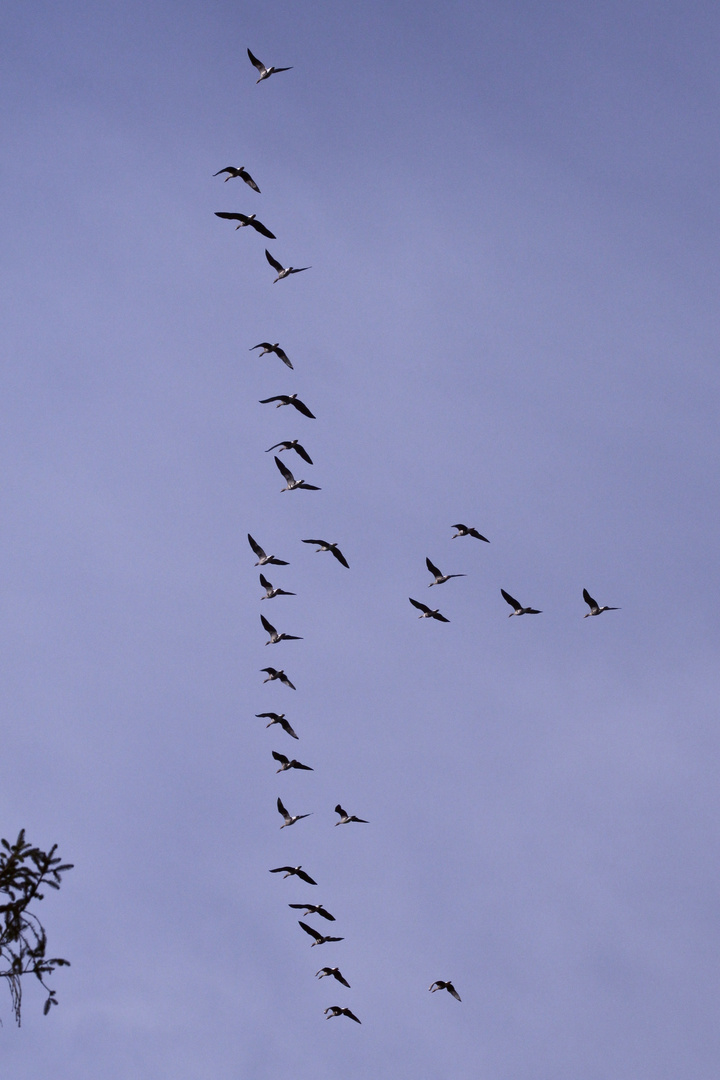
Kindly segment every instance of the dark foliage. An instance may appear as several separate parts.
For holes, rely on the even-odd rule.
[[[11,845],[5,838],[0,841],[0,917],[0,978],[8,979],[15,1018],[19,1026],[21,1020],[22,978],[26,975],[34,974],[48,994],[43,1009],[45,1016],[57,1002],[55,992],[48,987],[45,980],[53,973],[56,967],[69,966],[69,960],[46,956],[47,939],[45,930],[35,913],[28,910],[32,902],[42,900],[44,887],[59,889],[62,873],[72,868],[72,864],[62,864],[55,844],[47,853],[25,842],[25,832],[21,830],[15,843]]]

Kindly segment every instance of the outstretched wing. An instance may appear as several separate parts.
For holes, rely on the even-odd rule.
[[[266,69],[263,63],[256,58],[248,47],[247,53],[250,60],[254,67],[261,73],[265,71]]]
[[[438,612],[432,612],[432,616],[435,620],[444,622],[448,624],[450,620]]]
[[[424,604],[412,598],[409,598],[410,603],[416,608],[426,614],[430,614],[430,609]]]
[[[280,263],[271,255],[267,249],[265,249],[266,258],[270,265],[280,274],[284,268],[281,263]]]
[[[299,925],[306,933],[315,938],[315,940],[319,942],[323,940],[323,936],[317,931],[302,921],[298,920]]]
[[[265,577],[261,572],[259,578],[261,584],[265,589],[272,590],[273,586]]]
[[[347,568],[349,568],[349,565],[341,551],[336,547],[331,547],[331,552],[340,563]]]
[[[305,871],[299,869],[294,873],[302,880],[311,885],[317,885],[317,882],[308,875]]]
[[[215,212],[215,216],[217,216],[220,218],[230,220],[247,221],[247,216],[240,213],[230,212]]]
[[[247,534],[249,543],[254,553],[260,558],[265,558],[266,554],[265,552],[249,533]]]
[[[294,477],[292,473],[280,460],[277,456],[274,456],[274,460],[279,470],[287,483],[294,483]]]
[[[277,633],[276,629],[269,622],[265,617],[266,616],[260,615],[262,624],[265,629],[269,634],[273,635]]]
[[[276,236],[260,222],[257,220],[252,220],[246,219],[246,223],[256,230],[257,232],[266,237],[272,239],[276,239]]]
[[[299,443],[295,442],[294,447],[293,447],[300,457],[308,463],[312,465],[313,463],[308,453]]]
[[[303,402],[296,398],[292,399],[291,403],[296,409],[309,418],[315,419],[315,417],[310,410]]]
[[[288,764],[289,760],[286,756],[276,751],[272,751],[272,755],[275,760],[282,765]]]
[[[587,590],[588,589],[583,588],[583,599],[591,608],[599,606],[595,600],[591,597]]]
[[[518,601],[511,596],[511,595],[501,588],[501,594],[508,604],[515,609],[519,609],[521,606]]]
[[[260,190],[256,183],[250,175],[245,169],[241,168],[237,173],[242,180],[256,192],[260,193]]]
[[[426,561],[426,565],[431,574],[437,577],[442,577],[442,574],[438,567],[435,566],[427,556]]]

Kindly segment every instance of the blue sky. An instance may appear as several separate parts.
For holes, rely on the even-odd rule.
[[[324,1078],[628,1080],[716,1076],[718,979],[717,368],[718,13],[705,3],[408,4],[38,3],[3,7],[2,298],[6,362],[2,366],[3,753],[0,757],[0,834],[58,848],[76,867],[41,907],[52,950],[73,963],[54,980],[61,1006],[42,1018],[42,997],[28,986],[20,1032],[1,1001],[3,1054],[14,1077]],[[219,209],[255,213],[279,237],[267,246],[281,261],[313,269],[273,286],[261,237],[213,217]],[[324,902],[345,941],[310,950],[288,902]],[[285,493],[268,446],[298,436],[315,465],[282,455],[294,472],[323,490]],[[271,568],[270,580],[298,594],[264,603],[246,533],[291,565]],[[304,890],[267,870],[301,862],[320,884]],[[299,542],[311,535],[339,542],[351,570]],[[317,420],[257,402],[297,391]],[[247,166],[263,193],[211,174],[228,164]],[[297,744],[254,714],[283,709],[301,737]],[[294,67],[257,86],[246,47],[267,63]],[[276,775],[271,750],[295,755],[315,772]],[[266,647],[259,615],[305,640]],[[429,591],[425,558],[465,577]],[[544,614],[510,621],[500,587]],[[450,624],[417,619],[407,596],[440,606]],[[353,990],[314,981],[319,966],[338,963]],[[581,589],[622,610],[585,620]],[[295,369],[249,349],[260,340],[280,341]],[[284,666],[298,691],[262,682],[264,665]],[[276,797],[310,818],[280,832]],[[456,521],[477,526],[492,543],[450,538]],[[371,823],[334,829],[336,802]],[[363,1025],[322,1017],[330,1004],[350,1005]],[[426,992],[432,980],[450,978],[464,1001]]]

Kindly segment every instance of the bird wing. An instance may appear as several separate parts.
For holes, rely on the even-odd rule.
[[[503,589],[501,587],[501,593],[506,602],[515,609],[519,609],[521,606],[517,600],[516,600],[509,594]]]
[[[218,216],[219,218],[231,220],[237,220],[247,222],[247,216],[240,213],[230,212],[215,212],[215,216]]]
[[[303,539],[302,542],[320,546],[323,547],[328,546],[325,541],[317,539]]]
[[[300,457],[304,460],[309,464],[314,464],[308,453],[299,443],[295,442],[294,447],[293,447]]]
[[[252,537],[248,532],[248,540],[251,547],[255,554],[260,558],[266,558],[266,553],[260,546]]]
[[[283,872],[294,874],[297,873],[301,873],[293,867],[287,866],[282,866],[282,867],[272,869],[268,872],[274,873]]]
[[[586,603],[591,607],[598,607],[597,603],[590,595],[587,590],[588,589],[583,588],[583,598]]]
[[[323,936],[317,931],[302,921],[298,920],[299,925],[306,933],[315,938],[315,940],[319,942],[323,940]]]
[[[272,351],[272,344],[268,342],[261,342],[251,348],[249,351],[253,351],[254,349],[261,348]]]
[[[435,620],[444,622],[449,623],[451,621],[438,612],[432,612],[432,616]]]
[[[256,183],[247,171],[242,168],[236,174],[249,186],[254,190],[260,194],[260,190]]]
[[[291,471],[286,467],[284,465],[277,456],[273,456],[277,467],[288,484],[294,482],[294,477]]]
[[[459,523],[454,525],[450,527],[461,530],[469,531],[467,526],[463,524]]]
[[[317,885],[317,882],[313,879],[303,870],[300,869],[295,871],[296,876],[300,877],[302,880],[311,885]]]
[[[247,53],[250,60],[254,67],[261,73],[266,70],[265,65],[254,56],[248,47]]]
[[[273,589],[272,583],[269,582],[261,572],[259,578],[261,585],[265,588],[271,590]]]
[[[446,987],[447,991],[455,998],[459,1001],[461,1001],[460,996],[452,984],[453,983],[447,982]]]
[[[294,67],[292,66],[288,66],[290,67],[274,67],[273,69],[273,73],[283,72],[284,71],[290,70]]]
[[[412,598],[409,598],[411,604],[419,610],[427,614],[430,614],[430,609],[424,604]]]
[[[279,715],[274,712],[266,712],[259,714],[254,714],[258,718],[270,718],[274,720],[279,720]]]
[[[283,729],[288,734],[292,737],[298,740],[299,738],[287,720],[279,720],[280,724]]]
[[[258,403],[271,403],[275,401],[280,401],[287,405],[288,401],[288,395],[277,395],[267,399],[260,399]]]
[[[265,249],[266,258],[270,265],[279,273],[284,269],[281,263],[280,263],[271,255],[267,249]]]
[[[321,904],[315,907],[316,913],[320,916],[324,918],[329,921],[336,921],[334,916],[323,908]]]
[[[331,552],[340,563],[347,568],[350,567],[341,551],[336,547],[334,546],[330,548]]]
[[[331,972],[336,979],[343,985],[350,988],[350,984],[346,980],[339,971],[340,970],[336,969]]]
[[[229,166],[220,170],[213,175],[213,177],[217,177],[216,176],[226,172],[231,174],[231,176],[238,176],[238,171],[234,166]]]
[[[426,565],[428,569],[434,576],[439,577],[443,576],[439,568],[432,563],[429,557],[426,557]]]
[[[274,677],[278,677],[282,674],[278,670],[272,667],[266,667],[260,670],[269,674],[270,676]]]
[[[310,410],[303,402],[298,399],[293,399],[291,402],[297,410],[309,418],[315,418],[314,414]]]
[[[290,762],[290,766],[293,768],[308,771],[314,771],[312,767],[307,766],[294,759]]]
[[[282,682],[283,682],[291,688],[296,689],[294,685],[290,680],[285,674],[285,673],[280,671],[279,676]]]
[[[265,617],[266,616],[260,615],[262,624],[265,629],[269,634],[274,635],[277,633],[276,629],[269,622]]]
[[[296,273],[301,272],[310,268],[313,268],[310,266],[306,266],[308,267],[298,268],[291,268],[289,269],[289,273]]]
[[[361,1025],[361,1022],[349,1008],[345,1008],[341,1010],[343,1014]]]
[[[270,452],[275,449],[279,447],[286,449],[290,447],[289,441],[282,441],[277,444],[275,444],[266,450],[265,452]]]
[[[287,810],[283,804],[281,799],[282,798],[278,797],[277,802],[277,807],[278,811],[283,817],[287,818],[290,816]]]
[[[264,236],[271,239],[276,239],[276,236],[259,221],[246,219],[246,222],[259,233]]]
[[[335,812],[343,817],[347,816],[346,812],[342,807],[340,804],[337,804],[335,808]]]
[[[315,485],[312,485],[304,481],[301,481],[298,486],[306,490],[321,490],[321,488]]]
[[[486,537],[480,534],[478,530],[474,528],[469,529],[469,534],[475,538],[485,542],[489,542]]]
[[[281,764],[289,764],[289,759],[284,755],[276,751],[272,751],[273,758]]]

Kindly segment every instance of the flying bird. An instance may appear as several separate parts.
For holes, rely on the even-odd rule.
[[[314,771],[312,768],[299,762],[295,759],[289,759],[284,755],[276,751],[272,751],[272,755],[275,760],[280,763],[280,768],[276,770],[277,773],[291,769],[295,769],[309,771]]]
[[[332,1006],[325,1009],[326,1019],[343,1015],[348,1017],[361,1025],[361,1022],[349,1008],[342,1008],[338,1006]]]
[[[309,935],[316,939],[311,943],[311,947],[331,942],[337,942],[345,939],[342,937],[323,935],[302,921],[298,920],[300,927]]]
[[[332,976],[340,983],[350,989],[350,985],[342,975],[338,967],[322,967],[316,974],[316,978],[321,979],[327,976]]]
[[[215,212],[215,216],[224,219],[238,221],[237,229],[248,226],[252,227],[256,231],[260,234],[271,239],[276,239],[276,235],[271,233],[264,224],[256,219],[256,215],[254,214],[248,216],[238,212]]]
[[[280,725],[286,733],[298,741],[299,737],[285,717],[285,714],[278,714],[275,712],[267,712],[260,714],[255,714],[257,718],[269,718],[269,723],[265,726],[268,728],[276,724]]]
[[[335,822],[335,826],[352,822],[363,823],[368,823],[365,819],[361,819],[354,815],[348,815],[341,805],[337,804],[334,812],[340,815],[340,821]]]
[[[411,604],[416,608],[422,612],[419,618],[433,618],[442,622],[448,623],[450,620],[439,613],[439,609],[431,609],[426,605],[412,598],[409,598]]]
[[[289,813],[283,804],[281,799],[278,796],[277,803],[277,807],[278,811],[284,819],[284,824],[280,826],[280,829],[291,825],[302,819],[313,814],[290,815]]]
[[[249,47],[247,51],[250,61],[260,74],[260,77],[256,80],[256,84],[268,78],[275,73],[291,70],[293,66],[287,67],[277,67],[275,66],[267,67],[253,55]]]
[[[278,275],[274,280],[275,283],[288,276],[311,268],[310,266],[299,268],[290,267],[286,268],[271,255],[267,249],[265,249],[266,258],[270,265],[274,268]]]
[[[282,682],[294,691],[296,688],[285,674],[283,670],[278,670],[271,667],[267,667],[259,670],[268,673],[268,678],[262,681],[265,682],[277,680]]]
[[[289,491],[297,489],[314,490],[314,491],[321,490],[318,486],[310,484],[302,480],[296,480],[291,472],[280,460],[277,456],[274,456],[274,460],[278,469],[286,482],[286,487],[280,491]]]
[[[304,460],[309,464],[313,464],[312,460],[307,452],[297,439],[285,440],[268,448],[265,452],[270,452],[279,447],[279,452],[286,450],[293,450]]]
[[[304,871],[302,869],[301,864],[296,867],[286,866],[272,869],[268,872],[275,873],[283,873],[284,878],[292,876],[296,876],[308,884],[316,886],[317,882],[313,879]]]
[[[321,905],[307,904],[292,903],[287,905],[294,909],[300,909],[304,910],[306,914],[316,914],[324,918],[329,921],[335,921],[335,917],[331,914]]]
[[[607,606],[600,607],[594,599],[590,595],[584,587],[583,592],[583,599],[590,608],[590,611],[582,617],[596,616],[608,610],[620,610],[620,608]]]
[[[259,576],[260,583],[266,591],[266,594],[260,599],[274,598],[280,595],[289,595],[293,596],[297,594],[278,587],[274,587],[270,581],[261,573]]]
[[[337,543],[331,543],[318,539],[306,539],[301,542],[309,544],[318,545],[316,553],[323,552],[330,552],[344,567],[349,568],[349,564],[340,550]]]
[[[264,355],[274,353],[288,368],[293,369],[293,366],[284,350],[280,347],[278,343],[261,342],[249,350],[250,352],[261,347],[263,351],[259,354],[260,358]]]
[[[456,1000],[461,1001],[460,997],[453,985],[450,981],[436,980],[429,988],[430,992],[435,992],[438,990],[447,990]]]
[[[541,611],[527,607],[522,607],[517,600],[516,600],[503,589],[501,589],[501,594],[506,601],[514,610],[510,613],[509,618],[514,615],[533,614],[542,613]]]
[[[224,173],[230,174],[225,178],[225,182],[232,178],[240,178],[255,191],[260,193],[260,190],[256,183],[243,166],[237,168],[232,166],[228,166],[220,170],[212,176],[215,177]]]
[[[268,564],[277,565],[289,565],[286,561],[278,559],[272,555],[268,556],[262,548],[252,537],[248,532],[248,541],[253,551],[259,560],[255,565],[260,566]]]
[[[434,576],[434,581],[430,583],[428,587],[432,587],[432,585],[445,583],[452,578],[467,576],[466,574],[455,574],[443,575],[439,569],[433,564],[429,558],[426,558],[426,564],[428,569]]]
[[[276,408],[287,405],[291,405],[308,418],[315,419],[315,417],[304,403],[298,398],[296,393],[289,395],[277,395],[267,399],[260,399],[259,403],[265,404],[267,403],[278,402]]]
[[[450,527],[457,529],[458,531],[452,538],[462,537],[463,536],[471,536],[482,541],[489,542],[486,537],[480,534],[477,529],[461,524],[456,524]]]
[[[284,640],[302,640],[302,638],[297,636],[283,633],[278,633],[274,626],[261,614],[261,622],[264,628],[270,635],[270,640],[264,644],[278,643]]]

